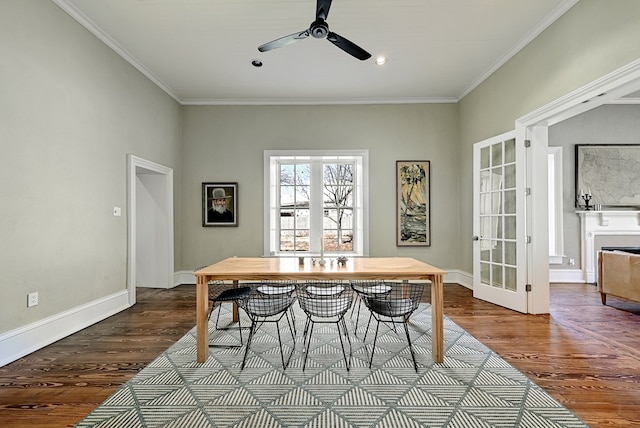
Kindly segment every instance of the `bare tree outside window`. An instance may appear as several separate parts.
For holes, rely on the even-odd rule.
[[[301,163],[287,164],[283,163],[280,166],[280,251],[309,251],[311,234],[322,238],[323,249],[328,252],[353,251],[353,221],[354,165],[350,163],[322,163],[322,177],[323,211],[314,215],[323,215],[322,230],[314,233],[310,230],[310,220],[311,180],[311,164]]]
[[[323,236],[323,241],[325,245],[325,250],[330,251],[352,251],[353,231],[353,201],[354,183],[353,179],[354,167],[350,162],[343,164],[325,164],[323,168],[323,189],[324,211],[325,215],[323,223],[324,227]]]

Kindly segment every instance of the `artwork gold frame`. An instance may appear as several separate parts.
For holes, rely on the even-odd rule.
[[[396,163],[396,191],[397,195],[396,208],[396,246],[431,246],[430,211],[430,160],[411,161],[399,160]]]
[[[202,227],[219,226],[238,226],[238,182],[209,182],[207,183],[202,183]],[[216,212],[215,208],[215,200],[224,201]]]

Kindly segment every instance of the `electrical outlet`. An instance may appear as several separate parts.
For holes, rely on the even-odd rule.
[[[27,307],[30,307],[38,305],[39,301],[39,296],[38,292],[28,293],[28,298]]]
[[[568,264],[571,266],[575,265],[575,259],[571,258],[568,260]]]

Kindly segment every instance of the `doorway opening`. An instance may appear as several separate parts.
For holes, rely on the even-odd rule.
[[[639,90],[640,86],[640,60],[635,61],[540,108],[516,120],[516,132],[524,135],[531,142],[530,165],[530,183],[537,183],[531,189],[531,198],[527,206],[528,230],[527,235],[536,237],[531,243],[527,261],[529,277],[529,283],[537,285],[528,296],[529,313],[549,313],[549,246],[548,175],[548,128],[553,125]]]
[[[136,303],[136,287],[173,288],[174,264],[173,201],[173,169],[129,154],[127,160],[128,211],[127,216],[128,231],[127,280],[127,288],[129,292],[129,305]]]

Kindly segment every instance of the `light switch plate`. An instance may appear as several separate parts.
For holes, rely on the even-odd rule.
[[[113,210],[113,215],[117,217],[120,216],[121,216],[121,208],[119,207],[114,207]]]

